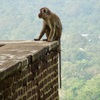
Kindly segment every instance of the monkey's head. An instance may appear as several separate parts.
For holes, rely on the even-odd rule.
[[[44,7],[40,9],[40,13],[38,15],[39,18],[47,19],[49,16],[51,12],[48,8]]]

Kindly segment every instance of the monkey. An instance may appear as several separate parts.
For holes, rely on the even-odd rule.
[[[60,18],[48,8],[46,7],[44,7],[40,9],[40,14],[39,12],[38,17],[43,19],[43,27],[38,38],[33,40],[37,41],[41,40],[41,39],[45,33],[46,35],[46,39],[42,39],[49,42],[56,41],[60,42],[59,43],[59,72],[60,80],[59,78],[60,84],[60,89],[61,87],[61,40],[62,28],[62,24]]]
[[[62,31],[62,25],[60,19],[55,13],[51,12],[48,8],[44,7],[40,9],[40,14],[39,12],[38,17],[43,19],[43,27],[41,31],[38,39],[35,39],[35,41],[40,40],[43,36],[46,32],[46,35],[47,39],[45,39],[49,42],[57,40],[60,40]]]

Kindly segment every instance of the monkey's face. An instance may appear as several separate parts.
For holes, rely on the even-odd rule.
[[[50,12],[48,8],[42,8],[41,7],[40,12],[38,15],[39,18],[47,19],[47,17],[48,17]]]

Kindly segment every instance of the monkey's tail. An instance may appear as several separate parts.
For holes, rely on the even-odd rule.
[[[59,40],[59,79],[60,89],[62,85],[61,74],[61,40]]]

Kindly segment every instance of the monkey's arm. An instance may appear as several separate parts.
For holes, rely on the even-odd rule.
[[[46,26],[44,22],[43,27],[38,38],[33,40],[37,41],[40,40],[43,36],[45,33]]]

